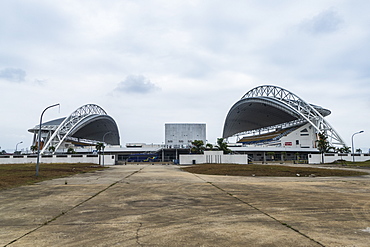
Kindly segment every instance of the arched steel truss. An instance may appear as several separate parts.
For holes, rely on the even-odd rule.
[[[318,133],[323,133],[328,137],[328,141],[333,145],[345,145],[344,141],[328,122],[324,119],[323,114],[328,116],[328,110],[312,105],[306,102],[296,95],[291,92],[287,90],[277,86],[267,85],[263,85],[250,90],[240,100],[251,98],[258,100],[271,101],[272,98],[274,102],[277,101],[285,107],[291,110],[294,115],[298,116],[297,121],[307,121],[316,129]]]
[[[100,106],[93,104],[87,104],[75,110],[69,117],[64,119],[64,120],[58,127],[51,136],[43,147],[40,153],[44,153],[50,146],[54,146],[56,151],[63,142],[69,135],[75,126],[84,121],[93,115],[108,115]]]

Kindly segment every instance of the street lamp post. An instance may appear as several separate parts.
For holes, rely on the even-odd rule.
[[[351,140],[352,142],[352,152],[353,162],[355,162],[354,151],[354,138],[353,140],[354,136],[354,135],[359,134],[365,132],[362,130],[358,132],[355,132],[352,136]]]
[[[103,137],[103,148],[102,146],[103,150],[103,157],[102,164],[104,167],[104,148],[105,150],[104,142],[105,144],[104,140],[106,135],[112,133],[110,130],[109,132],[105,133]]]
[[[38,136],[38,147],[36,168],[36,174],[34,175],[38,176],[39,174],[39,169],[40,153],[40,147],[41,143],[40,145],[41,139],[41,131],[42,119],[43,115],[47,109],[57,106],[61,105],[59,104],[60,103],[56,104],[46,107],[43,111],[40,117],[39,129]]]
[[[17,148],[18,144],[20,144],[24,142],[22,141],[16,144],[15,154],[17,152]]]

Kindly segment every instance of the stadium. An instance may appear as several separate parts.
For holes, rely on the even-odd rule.
[[[330,110],[317,105],[308,103],[290,91],[277,86],[265,85],[253,88],[249,91],[239,100],[231,106],[224,121],[222,136],[226,141],[233,154],[247,154],[249,161],[258,162],[293,160],[307,162],[312,154],[318,154],[317,142],[319,132],[328,137],[329,146],[340,147],[346,146],[344,141],[325,118],[331,114]],[[40,153],[44,155],[61,154],[71,152],[86,155],[96,155],[96,145],[100,142],[106,144],[105,154],[110,156],[113,163],[117,164],[129,162],[177,162],[180,155],[191,154],[192,140],[206,140],[206,124],[195,123],[191,124],[187,123],[165,124],[165,141],[160,144],[128,143],[124,146],[120,146],[120,134],[115,120],[103,109],[99,106],[94,104],[88,104],[80,107],[74,111],[67,117],[47,121],[28,130],[33,134],[32,148],[37,151],[40,130]],[[177,131],[171,131],[173,127]]]
[[[320,106],[308,103],[293,93],[287,90],[277,86],[263,85],[250,90],[239,100],[232,106],[227,115],[224,123],[223,134],[223,138],[227,139],[231,150],[238,153],[246,153],[254,160],[264,161],[267,159],[281,159],[283,153],[286,159],[297,159],[293,156],[300,156],[300,159],[307,159],[308,154],[318,152],[317,146],[318,134],[322,133],[326,135],[331,146],[337,147],[346,145],[334,128],[323,118],[331,114],[331,111]],[[269,153],[271,157],[266,157],[266,153]]]
[[[74,149],[77,147],[95,146],[98,142],[102,142],[113,145],[120,145],[120,138],[117,125],[113,118],[106,113],[100,106],[93,104],[87,104],[73,111],[68,117],[61,118],[46,122],[41,124],[41,134],[40,151],[41,153],[50,152],[54,153],[57,152],[65,152],[69,149]],[[38,135],[40,126],[36,125],[35,127],[28,130],[29,132],[33,133],[33,146],[38,146]]]

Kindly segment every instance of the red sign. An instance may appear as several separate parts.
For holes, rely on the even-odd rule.
[[[292,146],[292,142],[285,142],[285,146]]]

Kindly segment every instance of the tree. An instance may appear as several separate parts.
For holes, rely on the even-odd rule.
[[[271,160],[275,160],[274,159],[275,152],[267,152],[267,155],[269,155]]]
[[[55,147],[54,146],[50,146],[48,149],[48,150],[50,153],[54,153],[55,151]]]
[[[227,154],[231,152],[231,151],[228,147],[226,142],[224,138],[217,138],[217,143],[216,147],[218,150],[222,150],[224,154]]]
[[[104,150],[105,146],[104,147],[104,143],[98,142],[95,147],[96,147],[97,150],[99,154],[99,166],[101,163],[101,156],[100,158],[101,154],[100,156],[101,150]]]
[[[191,144],[194,146],[191,148],[191,152],[194,153],[201,154],[203,153],[205,148],[204,146],[204,142],[201,140],[194,140]]]
[[[31,151],[34,153],[38,150],[38,146],[36,145],[34,145],[30,147]]]
[[[297,153],[296,151],[295,156],[297,162],[297,164],[300,158],[298,151]]]
[[[282,152],[281,153],[281,161],[284,162],[285,158],[287,154],[288,153],[284,151]]]
[[[213,150],[213,148],[214,148],[212,144],[208,143],[206,145],[206,149]]]
[[[342,153],[350,153],[351,152],[351,148],[345,145],[343,147],[339,148],[336,149],[337,152]]]
[[[362,153],[362,149],[358,148],[357,150],[356,148],[356,153],[362,154],[360,153]]]
[[[71,147],[69,147],[67,151],[67,153],[71,154],[75,153],[74,149]]]
[[[351,150],[349,146],[348,148],[345,144],[343,147],[337,148],[336,149],[337,152],[339,152],[341,158],[340,161],[342,164],[343,166],[345,163],[343,159],[343,155],[341,154],[346,153],[350,153]]]
[[[99,142],[95,145],[97,146],[95,146],[99,153],[101,153],[99,152],[105,148],[104,143]]]
[[[317,147],[322,156],[322,163],[324,163],[324,153],[330,152],[330,150],[334,149],[329,143],[327,140],[327,136],[325,134],[321,133],[318,134],[319,139],[317,141],[316,139],[317,145]]]

